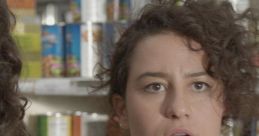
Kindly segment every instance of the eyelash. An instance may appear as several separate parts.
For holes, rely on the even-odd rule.
[[[166,91],[168,88],[168,86],[163,84],[164,83],[154,82],[152,83],[151,83],[144,87],[144,90],[148,92],[157,93],[164,91]],[[202,81],[195,81],[197,82],[193,82],[191,85],[191,87],[192,91],[200,93],[206,91],[210,90],[212,87],[210,84]],[[205,86],[207,88],[200,90],[194,90],[197,89],[195,85],[203,85],[202,88]],[[157,86],[158,84],[160,88],[157,89],[161,89],[162,86],[163,88],[163,90],[162,91],[158,91],[154,90],[153,86],[154,87],[159,87]]]
[[[212,86],[208,83],[200,81],[196,81],[198,82],[193,82],[191,86],[193,91],[195,91],[196,88],[194,88],[196,84],[197,86],[199,84],[200,85],[204,85],[202,87],[206,86],[205,87],[207,88],[200,90],[202,91],[198,90],[196,90],[199,94],[201,92],[208,91],[211,87]]]
[[[167,86],[162,83],[156,82],[152,82],[154,83],[149,84],[146,86],[144,88],[145,91],[153,93],[159,93],[163,91],[167,90]],[[160,90],[162,86],[163,88],[163,90],[162,91],[158,91],[154,90],[153,86],[154,87],[157,87],[158,84],[160,86]]]

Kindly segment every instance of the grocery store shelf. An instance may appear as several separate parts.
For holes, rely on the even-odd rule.
[[[42,78],[40,79],[26,79],[19,81],[19,85],[21,92],[25,94],[42,95],[56,95],[75,96],[84,96],[95,95],[100,96],[109,94],[108,93],[107,89],[105,89],[94,91],[96,86],[101,82],[95,80],[84,78]]]

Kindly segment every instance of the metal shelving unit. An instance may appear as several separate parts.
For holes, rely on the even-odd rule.
[[[40,79],[25,79],[20,81],[19,84],[20,89],[22,93],[26,94],[39,95],[37,96],[44,95],[51,95],[70,96],[104,96],[108,94],[108,88],[99,90],[96,89],[97,87],[100,83],[100,81],[90,79],[82,78],[42,78]]]

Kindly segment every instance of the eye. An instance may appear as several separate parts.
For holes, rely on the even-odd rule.
[[[202,92],[206,91],[210,88],[212,87],[207,83],[203,82],[194,82],[192,85],[192,90],[195,92]]]
[[[149,92],[156,93],[162,92],[166,90],[166,86],[160,83],[152,83],[150,84],[145,87],[145,91]]]

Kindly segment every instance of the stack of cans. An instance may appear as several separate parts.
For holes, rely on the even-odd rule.
[[[48,23],[48,19],[56,16],[48,13],[43,22],[46,22],[42,26],[42,61],[43,77],[82,77],[90,79],[94,79],[101,68],[100,66],[109,67],[111,59],[111,56],[115,43],[123,30],[120,28],[127,26],[131,4],[130,0],[100,0],[96,1],[88,0],[70,0],[70,7],[69,11],[72,15],[72,17],[68,17],[68,23],[60,23],[57,18],[51,21],[55,23],[53,24]]]
[[[105,136],[106,132],[106,126],[108,118],[108,116],[104,114],[99,114],[95,113],[89,114],[85,112],[76,112],[72,114],[64,113],[52,113],[48,112],[48,113],[36,116],[37,120],[37,136]]]

